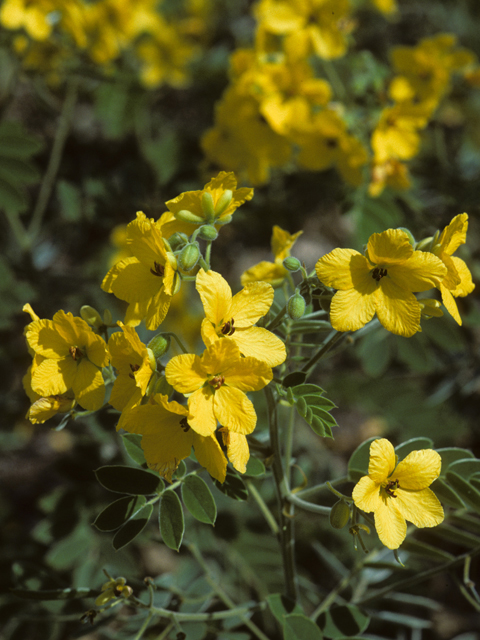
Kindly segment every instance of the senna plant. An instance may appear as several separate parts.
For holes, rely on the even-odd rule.
[[[372,235],[362,252],[340,247],[319,258],[311,272],[291,252],[298,236],[274,226],[272,244],[275,262],[262,262],[243,272],[237,294],[215,267],[214,242],[238,209],[253,197],[253,188],[238,188],[234,173],[221,172],[200,190],[186,192],[166,203],[168,211],[155,221],[140,211],[126,229],[126,253],[110,268],[100,287],[126,304],[123,319],[114,320],[115,311],[83,306],[78,317],[60,310],[50,319],[40,319],[28,303],[24,309],[32,318],[24,333],[33,362],[23,382],[32,403],[27,416],[36,425],[61,415],[60,429],[80,417],[88,421],[98,412],[113,411],[129,463],[99,466],[94,474],[112,501],[96,514],[93,525],[120,552],[139,536],[191,556],[198,573],[186,584],[166,574],[146,577],[143,583],[105,571],[106,583],[54,590],[14,589],[18,597],[41,600],[82,600],[88,603],[81,621],[99,629],[117,617],[118,637],[141,638],[320,639],[354,637],[368,630],[378,613],[414,627],[415,621],[397,612],[392,602],[409,603],[409,589],[441,573],[465,570],[458,589],[479,610],[480,600],[469,575],[470,563],[479,554],[480,462],[468,449],[440,448],[421,434],[396,446],[380,434],[366,439],[350,457],[347,474],[314,485],[296,460],[297,437],[300,430],[310,428],[312,438],[327,445],[339,428],[329,390],[318,386],[318,371],[331,355],[351,348],[360,338],[388,332],[407,340],[443,314],[443,308],[461,325],[456,298],[468,295],[474,288],[469,268],[454,252],[466,241],[468,214],[460,214],[434,236],[417,240],[407,228],[389,229]],[[217,523],[219,507],[232,502],[258,508],[265,521],[266,553],[277,558],[269,590],[248,573],[241,558],[237,558],[238,580],[225,589],[219,577],[222,568],[208,558],[207,531]],[[297,571],[296,531],[301,512],[309,515],[312,528],[330,527],[325,538],[313,547],[337,579],[328,592],[320,589]],[[203,316],[192,341],[191,324],[179,322],[177,331],[161,330],[186,288],[203,305]],[[349,567],[334,550],[338,543],[356,550]],[[454,539],[466,548],[454,555],[443,548],[443,541]],[[227,563],[233,561],[227,542],[221,550]],[[418,537],[418,529],[432,529],[428,537]],[[427,608],[433,602],[426,597],[416,603]],[[155,335],[147,341],[141,324]]]

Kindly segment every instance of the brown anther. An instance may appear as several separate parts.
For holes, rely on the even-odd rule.
[[[326,138],[325,141],[326,148],[333,149],[337,148],[338,144],[338,140],[334,138]]]
[[[232,336],[235,331],[234,322],[234,318],[231,318],[231,320],[224,323],[224,324],[221,329],[221,333],[226,336]]]
[[[396,480],[391,481],[386,485],[385,490],[388,495],[394,498],[398,497],[394,494],[394,491],[400,488],[399,482],[397,478]]]
[[[160,263],[154,262],[154,266],[153,270],[151,267],[150,271],[153,275],[161,277],[163,277],[165,272],[165,269]]]
[[[129,373],[129,377],[132,379],[135,379],[134,374],[134,373],[140,369],[140,366],[137,364],[131,364],[129,365],[132,372],[133,373]]]
[[[190,426],[187,421],[187,419],[188,418],[184,417],[180,420],[180,423],[179,423],[183,431],[186,433],[189,431],[190,427]]]
[[[218,389],[224,384],[225,380],[224,376],[218,375],[217,375],[208,381],[211,386],[215,389],[217,390]]]
[[[377,281],[378,282],[384,277],[387,275],[387,269],[378,267],[376,267],[371,273],[373,279]]]
[[[73,346],[69,348],[69,352],[72,357],[75,361],[80,360],[83,356],[84,355],[78,347],[74,346]]]

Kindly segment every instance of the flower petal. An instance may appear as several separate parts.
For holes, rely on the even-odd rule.
[[[397,549],[406,537],[406,532],[407,528],[405,519],[397,509],[393,503],[394,498],[388,497],[382,500],[374,515],[375,521],[375,527],[380,540],[385,546],[391,549]]]
[[[452,293],[455,297],[463,297],[467,295],[472,292],[475,288],[475,286],[472,279],[472,275],[466,264],[462,259],[452,256],[451,260],[452,260],[460,280],[459,284],[457,284]]]
[[[76,374],[72,385],[72,389],[75,395],[77,402],[85,409],[89,411],[95,411],[101,408],[103,404],[105,395],[105,384],[103,379],[102,372],[99,368],[86,359],[82,359],[78,365]]]
[[[227,461],[223,452],[215,436],[203,437],[193,432],[193,444],[197,460],[209,473],[215,479],[222,483],[224,482],[226,474]]]
[[[400,484],[400,488],[396,492],[395,506],[405,519],[411,522],[416,526],[420,528],[438,526],[444,519],[444,512],[441,504],[433,491],[428,488],[423,489],[419,491],[404,491]]]
[[[461,327],[462,324],[462,319],[459,313],[456,301],[449,289],[443,286],[442,282],[439,286],[442,298],[442,301],[445,307],[450,314]]]
[[[184,394],[189,394],[202,387],[208,377],[202,365],[201,358],[193,354],[183,354],[173,357],[168,363],[165,370],[167,382],[173,386],[178,391]]]
[[[375,300],[375,308],[378,318],[383,326],[392,333],[406,337],[410,337],[421,330],[420,322],[421,314],[421,308],[419,302],[413,294],[397,285],[395,282],[387,277],[380,279],[380,285],[376,291]]]
[[[380,485],[372,480],[369,476],[363,476],[358,482],[353,489],[352,496],[356,506],[367,513],[375,511],[379,506],[381,500],[380,495]]]
[[[388,267],[388,276],[398,285],[406,290],[413,292],[421,292],[426,291],[439,285],[447,273],[447,269],[441,260],[429,252],[415,251],[408,260],[400,264],[395,264]]]
[[[283,363],[286,358],[286,350],[283,341],[273,333],[264,328],[258,327],[252,327],[247,329],[235,331],[232,338],[236,343],[244,356],[251,356],[266,363],[270,367],[274,367]]]
[[[410,452],[405,459],[400,462],[393,473],[394,479],[398,479],[400,488],[411,491],[415,491],[423,489],[429,486],[440,475],[441,467],[441,457],[436,451],[429,449],[425,449]]]
[[[395,264],[402,263],[409,259],[413,253],[413,248],[409,241],[409,237],[404,231],[397,229],[389,229],[381,233],[375,233],[370,236],[367,246],[367,255],[372,264],[386,266]]]
[[[439,242],[442,247],[442,251],[451,256],[458,248],[462,244],[466,243],[466,236],[468,228],[468,215],[464,213],[454,217],[447,227],[445,227],[439,239]]]
[[[221,424],[231,430],[244,435],[252,433],[256,425],[257,418],[253,404],[245,394],[241,391],[224,385],[220,389],[216,390],[214,398],[214,407],[215,415]]]
[[[227,449],[227,455],[229,460],[237,471],[244,474],[246,471],[246,465],[250,456],[248,442],[245,436],[222,427],[220,430],[222,433],[223,442]]]
[[[371,320],[375,313],[375,305],[373,293],[367,293],[353,288],[345,291],[337,291],[332,300],[330,308],[330,318],[333,328],[339,331],[354,331],[359,329]],[[375,281],[370,277],[373,291],[375,290]]]
[[[235,327],[242,328],[250,327],[258,321],[262,317],[267,314],[272,304],[274,295],[274,291],[272,286],[266,282],[256,282],[247,285],[238,293],[233,297],[229,314],[235,319]],[[226,321],[230,318],[224,318]]]
[[[336,249],[318,260],[315,267],[318,279],[326,285],[341,290],[346,290],[354,287],[354,271],[369,274],[369,268],[367,260],[357,251],[350,249]]]
[[[196,391],[189,397],[188,406],[189,412],[187,420],[192,429],[201,436],[209,436],[213,434],[217,426],[217,418],[214,409],[214,394],[213,390],[209,385]]]
[[[219,273],[212,271],[205,272],[203,268],[198,273],[196,279],[196,288],[199,293],[203,306],[206,318],[216,326],[231,319],[232,315],[230,309],[232,298],[232,294],[231,289],[227,282]]]
[[[396,464],[396,455],[392,444],[386,439],[382,438],[373,441],[370,447],[370,456],[368,472],[370,478],[376,483],[384,483],[392,473]]]

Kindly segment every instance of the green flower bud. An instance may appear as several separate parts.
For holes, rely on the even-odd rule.
[[[406,233],[408,236],[410,244],[414,247],[415,247],[416,243],[415,239],[412,233],[408,228],[402,227],[398,227],[397,229],[402,231]]]
[[[188,243],[182,250],[178,257],[178,264],[181,269],[188,272],[192,270],[196,265],[200,257],[200,251],[197,243]]]
[[[283,264],[284,268],[291,272],[295,272],[301,269],[301,265],[300,261],[296,258],[292,256],[290,256],[284,259]]]
[[[330,512],[330,523],[332,527],[336,529],[340,529],[344,527],[348,522],[350,518],[350,507],[344,500],[340,499],[339,501],[334,504]]]
[[[210,241],[214,241],[218,237],[218,233],[214,225],[204,225],[200,227],[198,232],[197,237],[203,240]]]
[[[152,351],[154,365],[152,369],[156,369],[156,360],[165,354],[169,350],[171,340],[169,334],[159,333],[151,339],[147,346],[148,349]]]
[[[225,218],[217,219],[215,220],[215,224],[221,226],[223,226],[231,222],[232,218],[231,214],[224,217]]]
[[[231,202],[233,197],[233,193],[232,190],[226,189],[220,197],[215,208],[215,216],[218,217],[227,209]]]
[[[160,394],[170,396],[173,392],[173,388],[167,381],[165,375],[163,375],[157,380],[153,391],[154,394]]]
[[[176,232],[168,239],[171,249],[174,251],[184,246],[188,241],[188,236],[184,233],[180,232]]]
[[[104,325],[108,326],[112,325],[113,319],[112,313],[111,313],[109,309],[105,309],[103,315],[103,321]]]
[[[92,326],[98,329],[104,324],[102,319],[98,311],[94,308],[88,305],[83,305],[80,310],[80,314],[83,320]]]
[[[215,210],[213,198],[211,192],[206,191],[202,194],[201,201],[202,209],[205,215],[206,221],[211,224],[215,219]]]
[[[200,224],[204,223],[204,218],[197,215],[193,213],[188,210],[181,210],[181,211],[174,213],[175,218],[180,221],[193,224]]]
[[[304,297],[300,293],[296,292],[290,298],[287,303],[287,312],[289,317],[293,320],[298,320],[304,315],[306,307],[306,303]]]

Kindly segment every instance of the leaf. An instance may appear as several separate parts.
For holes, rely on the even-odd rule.
[[[2,122],[0,125],[0,143],[1,155],[5,157],[26,159],[33,155],[37,154],[43,147],[43,142],[37,138],[28,133],[21,123],[13,122]]]
[[[167,184],[179,169],[179,139],[178,132],[172,129],[163,132],[159,139],[155,140],[150,140],[143,144],[142,149],[144,156],[151,165],[155,172],[160,186]]]
[[[97,517],[93,523],[96,528],[104,532],[116,530],[137,513],[141,509],[145,506],[146,500],[145,496],[135,496],[131,497],[124,497],[117,500],[106,507]]]
[[[304,395],[303,398],[312,408],[317,407],[330,412],[331,409],[337,408],[337,405],[330,400],[320,395]]]
[[[182,483],[181,490],[182,500],[188,510],[195,518],[201,522],[214,525],[217,513],[216,504],[212,494],[206,483],[199,477],[195,475],[188,475]]]
[[[159,517],[160,533],[165,544],[172,549],[178,551],[181,545],[185,527],[183,511],[181,503],[176,493],[172,490],[166,490],[162,496],[159,513]]]
[[[317,621],[325,636],[329,638],[336,639],[347,637],[354,636],[365,631],[369,624],[370,618],[357,607],[353,605],[345,605],[343,606],[333,606],[328,611],[321,614]]]
[[[458,475],[467,480],[473,475],[480,472],[480,460],[475,458],[464,458],[451,463],[448,469],[448,472],[453,472]]]
[[[432,449],[434,445],[432,440],[430,438],[422,437],[416,437],[418,438],[413,438],[403,443],[395,448],[395,453],[398,455],[399,461],[404,459],[407,455],[413,451],[424,449]]]
[[[441,549],[434,546],[414,539],[409,536],[408,535],[402,544],[402,550],[406,551],[412,554],[415,554],[425,559],[429,559],[444,562],[454,559],[453,555]]]
[[[122,439],[124,447],[127,453],[131,459],[139,465],[147,464],[146,462],[143,450],[141,446],[142,435],[138,434],[126,433],[122,435]]]
[[[305,381],[306,377],[306,373],[300,371],[296,371],[289,374],[283,379],[282,384],[285,388],[298,386]]]
[[[451,464],[456,461],[462,459],[470,458],[474,458],[474,454],[470,451],[465,449],[453,447],[444,448],[436,449],[437,453],[441,456],[442,460],[441,476],[445,476],[448,469]]]
[[[283,625],[284,617],[293,613],[302,613],[301,607],[293,600],[281,594],[277,593],[266,596],[266,600],[271,612],[275,617],[279,623]]]
[[[7,181],[0,176],[0,208],[3,208],[8,211],[17,212],[22,212],[28,207],[28,200],[22,189],[20,189],[9,181]]]
[[[63,219],[69,222],[77,222],[81,220],[82,214],[82,201],[80,189],[77,186],[70,182],[65,180],[59,180],[57,184],[56,193],[61,206],[61,210]]]
[[[2,150],[0,147],[0,176],[11,183],[32,184],[40,181],[41,177],[39,172],[33,163],[30,162],[23,159],[13,158],[8,158],[3,156]]]
[[[357,482],[363,476],[368,474],[368,469],[371,443],[378,438],[372,437],[367,440],[358,446],[352,454],[348,463],[348,474],[350,481]]]
[[[43,601],[68,600],[73,599],[91,597],[96,597],[100,591],[87,588],[70,589],[72,588],[53,590],[33,590],[12,588],[10,592],[19,597],[25,599]]]
[[[115,535],[112,542],[114,549],[117,551],[129,544],[132,540],[140,534],[147,524],[153,511],[153,504],[147,504],[134,515]]]
[[[317,624],[307,617],[300,614],[291,614],[284,617],[284,640],[321,640],[323,636]]]
[[[458,494],[465,504],[471,507],[476,512],[480,513],[480,490],[475,487],[462,477],[453,472],[448,471],[446,475],[447,481]]]
[[[455,508],[464,508],[464,503],[455,491],[440,477],[430,485],[430,488],[435,494],[442,503],[451,506]]]
[[[292,388],[292,390],[295,396],[319,395],[325,393],[325,390],[318,386],[313,384],[300,384]]]
[[[251,456],[248,461],[246,467],[245,476],[254,477],[260,477],[264,475],[266,471],[263,462],[258,458],[254,456]]]
[[[163,484],[159,476],[144,470],[120,465],[110,465],[98,468],[95,472],[97,479],[105,488],[113,492],[135,495],[150,495],[155,493],[160,490]]]
[[[242,501],[248,499],[248,490],[242,479],[232,470],[228,466],[227,468],[225,481],[222,483],[216,480],[213,481],[216,488],[227,496],[233,499]]]

